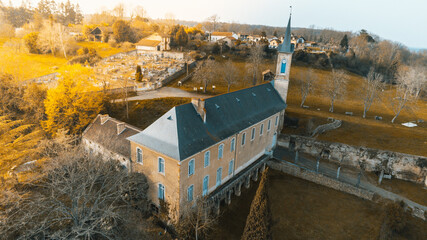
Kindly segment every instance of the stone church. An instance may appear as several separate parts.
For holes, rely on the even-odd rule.
[[[83,133],[83,143],[88,151],[118,160],[131,171],[143,172],[150,183],[149,196],[154,204],[159,207],[159,199],[167,201],[178,216],[186,206],[192,206],[198,198],[204,197],[218,209],[221,201],[230,202],[231,194],[240,195],[241,186],[249,186],[251,179],[257,179],[259,172],[263,170],[276,145],[276,139],[282,128],[286,102],[293,49],[291,42],[291,18],[289,18],[283,45],[279,45],[275,79],[270,82],[237,91],[203,99],[192,99],[191,103],[175,106],[145,129],[141,130],[105,115],[99,115]]]

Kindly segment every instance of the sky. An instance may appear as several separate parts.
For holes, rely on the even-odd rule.
[[[364,29],[379,36],[383,39],[399,42],[411,48],[427,48],[427,0],[302,0],[171,0],[69,0],[73,3],[78,3],[84,13],[94,13],[98,11],[111,9],[119,3],[124,3],[129,10],[138,5],[145,8],[149,17],[154,18],[164,18],[166,14],[172,13],[176,19],[184,20],[203,21],[208,17],[217,14],[222,22],[230,22],[279,26],[285,26],[289,15],[289,6],[292,5],[292,27],[308,27],[313,25],[317,28],[326,28],[343,31],[350,31],[354,32]],[[19,5],[23,0],[12,0],[13,5]],[[39,0],[29,0],[34,6]],[[3,0],[4,4],[9,1]]]

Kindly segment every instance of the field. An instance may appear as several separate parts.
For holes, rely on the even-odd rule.
[[[272,170],[270,170],[268,192],[272,217],[271,228],[273,239],[378,239],[383,217],[383,209],[381,205],[368,201],[331,189]],[[220,219],[221,224],[215,232],[211,239],[239,239],[243,231],[245,220],[249,210],[250,202],[254,195],[256,186],[252,186],[248,192],[242,193],[242,197],[233,197],[231,206],[224,209]],[[423,239],[427,234],[427,222],[408,216],[408,224],[404,231],[392,239]],[[238,212],[233,208],[239,208]]]
[[[12,74],[20,81],[22,81],[56,72],[58,68],[65,65],[69,59],[58,56],[35,54],[27,53],[25,48],[23,46],[19,51],[7,46],[9,41],[20,41],[20,39],[12,39],[0,38],[0,59],[2,59],[2,63],[0,67],[0,72]],[[83,47],[88,47],[96,49],[98,53],[101,57],[105,57],[123,51],[122,49],[114,48],[105,43],[91,42],[81,42],[77,44]]]
[[[310,107],[306,109],[300,108],[301,94],[299,82],[301,74],[308,70],[307,66],[294,65],[291,69],[291,73],[287,101],[288,106],[286,111],[288,116],[301,119],[299,129],[284,128],[284,133],[295,134],[305,133],[306,124],[310,118],[320,123],[326,123],[328,117],[344,120],[342,127],[336,130],[320,135],[317,139],[373,148],[396,151],[411,154],[427,156],[427,122],[419,123],[417,127],[411,128],[403,127],[401,123],[420,120],[427,121],[427,102],[425,98],[420,100],[412,109],[407,108],[402,111],[394,124],[390,123],[394,113],[389,100],[394,97],[395,87],[390,85],[382,92],[379,99],[375,101],[367,115],[366,119],[362,119],[363,107],[363,101],[361,97],[361,86],[364,79],[360,76],[348,72],[349,79],[346,93],[343,98],[336,101],[334,114],[329,112],[329,101],[324,91],[328,85],[327,80],[330,76],[331,72],[327,70],[313,69],[316,80],[313,87],[315,91],[310,94],[304,104]],[[246,63],[239,60],[233,61],[241,74],[238,80],[230,89],[233,91],[252,86],[251,80],[246,73]],[[208,94],[218,94],[227,92],[227,87],[219,74],[216,80],[209,85]],[[176,81],[171,85],[192,92],[194,87],[201,87],[200,83],[189,80],[179,87]],[[270,69],[274,71],[274,61],[269,60],[262,63],[261,70]],[[382,116],[382,121],[374,120],[374,116]],[[353,112],[353,116],[345,115],[345,112]],[[216,91],[212,91],[211,85],[216,85]],[[225,60],[219,59],[220,62]]]

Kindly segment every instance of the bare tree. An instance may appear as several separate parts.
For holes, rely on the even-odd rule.
[[[197,239],[206,237],[209,232],[213,230],[217,220],[216,214],[213,214],[209,207],[207,203],[206,198],[198,198],[194,206],[189,205],[185,206],[185,209],[177,225],[177,230],[181,238],[188,239]]]
[[[250,57],[248,66],[249,70],[249,72],[252,76],[252,85],[256,85],[258,81],[258,76],[260,72],[260,66],[262,62],[264,53],[261,45],[255,45],[250,48]]]
[[[45,166],[45,174],[36,181],[26,183],[15,191],[2,192],[0,198],[0,220],[0,238],[10,239],[122,239],[121,226],[126,226],[126,219],[129,211],[133,211],[136,202],[144,211],[148,211],[147,189],[148,185],[144,176],[134,176],[141,174],[135,173],[129,175],[114,161],[104,161],[94,157],[87,156],[83,151],[79,150],[66,153]]]
[[[300,106],[303,107],[304,104],[309,93],[313,91],[313,84],[316,80],[317,78],[315,74],[313,73],[313,69],[310,69],[307,71],[300,72],[301,91],[301,95],[302,97]]]
[[[343,70],[338,70],[332,69],[332,73],[330,77],[328,78],[327,79],[327,88],[325,88],[325,91],[330,100],[331,104],[329,111],[332,112],[334,111],[334,102],[338,99],[344,94],[346,90],[346,86],[348,78],[346,72]]]
[[[209,83],[213,81],[217,76],[216,67],[217,69],[217,64],[214,60],[210,60],[208,59],[201,63],[197,68],[194,73],[193,78],[194,80],[199,82],[203,85],[204,89],[203,90],[205,94]]]
[[[218,27],[218,23],[220,18],[219,17],[217,14],[215,14],[211,16],[206,19],[208,24],[207,24],[209,28],[207,29],[211,32],[214,32]]]
[[[362,87],[362,94],[364,102],[364,107],[363,118],[365,118],[367,113],[375,99],[376,99],[383,88],[383,75],[379,74],[374,71],[374,68],[371,68],[369,73],[368,74],[368,75],[364,80]]]
[[[391,122],[394,123],[394,122],[404,108],[415,104],[418,99],[419,95],[422,90],[426,88],[427,82],[427,74],[426,70],[422,67],[409,67],[408,69],[400,68],[397,75],[396,82],[397,85],[396,90],[396,95],[392,102],[392,106],[395,112],[395,115]]]
[[[123,19],[125,14],[126,9],[124,3],[120,3],[116,5],[112,11],[113,15],[120,19]]]
[[[236,82],[236,80],[238,77],[238,73],[237,69],[231,60],[227,60],[229,61],[224,62],[222,66],[222,70],[223,74],[222,76],[223,80],[227,83],[227,91],[230,92],[231,85]]]

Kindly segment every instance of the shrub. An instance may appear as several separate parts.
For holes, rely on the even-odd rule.
[[[269,229],[270,221],[270,215],[268,199],[267,187],[268,183],[267,184],[268,178],[267,179],[268,171],[268,167],[263,173],[255,196],[252,202],[251,206],[250,211],[246,220],[246,223],[242,237],[242,240],[248,240],[269,239],[271,238]]]
[[[37,32],[32,32],[24,36],[24,40],[26,45],[27,46],[30,53],[39,53],[38,42],[37,44],[39,33]]]

